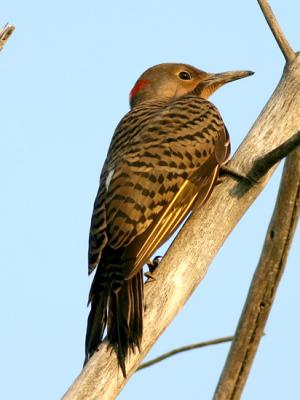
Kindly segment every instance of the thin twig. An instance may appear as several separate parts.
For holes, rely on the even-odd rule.
[[[267,0],[258,0],[259,5],[270,28],[287,62],[292,61],[296,55],[289,43],[282,30]]]
[[[15,29],[15,27],[14,25],[6,24],[0,31],[0,51],[1,51],[8,40],[12,34]]]
[[[195,349],[213,345],[224,343],[232,341],[234,337],[232,336],[228,336],[226,337],[220,338],[203,342],[201,342],[177,348],[163,354],[162,355],[140,365],[140,367],[136,370],[138,371],[151,366],[168,358],[177,354]]]
[[[272,218],[267,233],[261,257],[251,284],[245,305],[241,315],[234,339],[214,396],[214,400],[239,400],[245,384],[273,303],[278,285],[285,267],[289,250],[300,214],[300,148],[289,155],[286,161],[276,204]]]

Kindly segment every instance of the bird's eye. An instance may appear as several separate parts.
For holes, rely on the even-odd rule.
[[[190,80],[192,79],[190,73],[186,71],[181,71],[178,75],[180,79],[185,80]]]

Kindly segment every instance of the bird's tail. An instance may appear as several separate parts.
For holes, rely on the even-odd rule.
[[[102,272],[98,272],[102,269],[98,267],[92,286],[90,295],[91,301],[91,309],[88,320],[86,339],[86,356],[85,363],[97,349],[102,339],[105,327],[107,323],[107,337],[110,345],[115,349],[124,378],[126,375],[125,360],[130,348],[134,351],[136,347],[140,350],[140,346],[143,330],[143,300],[144,294],[143,271],[141,271],[128,280],[120,279],[119,272],[114,273],[115,268],[110,267],[109,280]],[[103,282],[106,280],[105,289],[103,284],[100,285],[95,283],[96,278]],[[96,287],[99,293],[94,292]],[[114,278],[115,274],[118,279]]]
[[[124,377],[126,377],[125,361],[129,348],[130,348],[134,351],[136,347],[140,350],[140,346],[143,332],[143,290],[143,272],[142,270],[129,280],[124,280],[120,288],[111,292],[109,304],[108,324],[107,335],[109,343],[114,347],[117,353],[118,361],[123,373]]]

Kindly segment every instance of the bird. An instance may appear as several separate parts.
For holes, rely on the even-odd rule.
[[[130,111],[121,119],[113,135],[101,173],[99,186],[93,209],[89,238],[88,266],[90,274],[96,269],[90,290],[88,303],[91,307],[88,318],[85,345],[85,365],[101,344],[106,328],[108,344],[115,350],[122,373],[126,378],[126,361],[129,351],[140,350],[143,332],[144,288],[143,266],[148,263],[154,253],[174,232],[193,209],[196,202],[199,206],[207,200],[218,181],[221,168],[230,157],[230,142],[229,135],[219,111],[207,98],[226,83],[252,75],[252,71],[234,71],[219,73],[209,73],[187,64],[175,63],[162,63],[147,69],[137,80],[130,93]]]

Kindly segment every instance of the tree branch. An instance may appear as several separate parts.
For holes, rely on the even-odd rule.
[[[174,349],[159,356],[140,365],[137,371],[144,369],[151,366],[179,353],[188,351],[200,348],[218,344],[229,342],[233,340],[234,336],[229,336],[225,337],[212,340],[196,343],[189,345],[183,346],[179,348]]]
[[[258,0],[259,5],[270,28],[286,60],[288,62],[292,61],[296,55],[285,36],[267,0]]]
[[[236,400],[240,399],[245,384],[271,309],[280,280],[285,267],[289,250],[300,214],[300,149],[296,149],[286,160],[278,196],[274,212],[267,232],[261,257],[250,287],[248,295],[236,332],[230,351],[214,396],[214,400]]]
[[[15,27],[14,25],[6,24],[0,31],[0,51],[1,51],[8,40],[12,34],[15,29]]]

